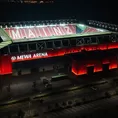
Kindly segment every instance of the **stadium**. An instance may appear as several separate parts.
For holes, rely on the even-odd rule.
[[[52,23],[55,22],[57,21],[53,21],[49,24],[47,24],[52,21],[38,21],[37,21],[33,23],[27,22],[25,22],[29,24],[19,23],[21,22],[17,23],[5,24],[1,25],[0,36],[1,34],[1,42],[0,46],[1,50],[1,75],[8,74],[12,74],[14,69],[12,66],[21,62],[25,63],[26,61],[35,60],[39,60],[45,58],[59,57],[75,53],[80,53],[84,51],[89,51],[87,52],[96,51],[101,51],[117,49],[118,46],[117,41],[117,34],[116,32],[101,28],[97,28],[84,24],[77,23],[77,21],[75,20],[71,20],[70,24],[68,20],[60,20],[58,21],[60,23],[56,24]],[[107,60],[103,58],[101,64],[110,63],[109,61],[104,62],[103,60]],[[116,68],[118,67],[114,66],[114,61],[113,63],[113,67],[108,67],[111,68]],[[88,63],[90,62],[84,62],[89,64],[87,65],[92,65]],[[74,67],[73,66],[72,72],[74,71]],[[7,64],[7,69],[5,65],[5,64]],[[8,59],[7,63],[3,63],[6,62]],[[71,65],[74,66],[74,64]]]
[[[0,77],[1,83],[0,88],[2,92],[0,99],[4,101],[8,96],[7,100],[10,101],[4,104],[10,104],[18,102],[19,100],[24,101],[25,98],[27,102],[28,101],[33,101],[39,99],[41,103],[42,98],[52,100],[53,98],[49,96],[52,93],[46,93],[50,91],[50,90],[54,92],[56,90],[55,94],[59,94],[64,92],[57,92],[61,89],[61,91],[69,91],[76,90],[82,88],[85,83],[89,85],[90,88],[92,82],[96,82],[95,85],[104,84],[108,83],[102,79],[106,77],[109,81],[112,77],[117,75],[118,61],[117,49],[118,47],[118,39],[117,26],[115,25],[102,22],[89,20],[87,21],[81,22],[75,19],[64,19],[60,20],[30,21],[18,22],[10,22],[0,23]],[[54,109],[58,109],[57,107],[65,109],[71,106],[77,105],[74,96],[74,100],[66,100],[66,102],[59,102],[58,106],[51,105],[47,107],[45,102],[42,107],[46,106],[46,109],[43,111],[47,114],[46,118],[55,118],[60,117],[60,114],[56,115],[53,112]],[[110,89],[109,94],[105,92],[100,92],[98,96],[103,99],[104,94],[107,97],[115,95],[114,91]],[[29,89],[32,85],[34,91],[30,93]],[[13,111],[18,108],[11,106]],[[93,100],[93,99],[88,96],[89,100],[86,102]],[[92,87],[91,89],[96,91],[96,88]],[[75,116],[69,116],[69,118],[75,118]],[[4,109],[1,105],[0,103],[0,109]],[[34,112],[29,115],[36,115]],[[39,81],[43,82],[43,85],[38,83],[40,83]],[[82,86],[82,87],[78,87],[78,83]],[[10,112],[12,115],[16,113],[16,111],[12,114],[11,110]],[[53,81],[57,83],[53,85]],[[43,110],[39,106],[38,109]],[[99,99],[95,96],[94,99]],[[28,113],[25,113],[27,118]],[[5,89],[7,86],[7,92]],[[55,101],[53,104],[57,104]],[[9,100],[12,98],[14,100]],[[35,112],[37,113],[37,108]],[[109,88],[109,85],[106,86]],[[44,97],[47,96],[47,98]]]

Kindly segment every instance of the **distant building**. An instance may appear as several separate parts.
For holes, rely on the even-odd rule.
[[[1,2],[5,2],[18,3],[37,3],[41,4],[46,3],[53,3],[55,1],[53,0],[1,0]]]

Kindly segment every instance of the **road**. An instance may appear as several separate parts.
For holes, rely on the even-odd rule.
[[[78,117],[85,116],[85,113],[88,117],[88,114],[94,113],[96,110],[101,109],[103,109],[101,110],[111,108],[118,105],[118,96],[116,96],[108,99],[106,99],[97,101],[83,105],[82,105],[75,107],[70,108],[62,110],[63,111],[58,111],[53,113],[52,111],[52,113],[48,113],[46,114],[46,118],[67,118],[65,117],[71,118],[75,118],[76,115]]]
[[[59,101],[57,100],[61,101],[68,98],[69,99],[76,98],[74,97],[86,96],[92,94],[100,93],[106,91],[111,90],[111,85],[109,83],[105,83],[105,84],[93,86],[95,87],[99,90],[95,91],[93,90],[89,87],[81,89],[78,89],[76,90],[63,93],[63,92],[59,94],[57,94],[51,97],[52,96],[48,97],[44,97],[45,101],[46,104],[47,104],[46,100],[47,102],[48,100],[48,104],[50,100],[52,103]]]
[[[56,103],[62,103],[63,101],[67,102],[69,100],[78,99],[82,100],[83,96],[87,98],[88,99],[90,99],[90,97],[93,99],[94,98],[95,100],[97,96],[98,97],[101,96],[101,92],[104,93],[106,91],[110,90],[114,91],[111,88],[110,84],[109,83],[105,83],[107,84],[97,85],[96,86],[98,89],[98,91],[95,91],[90,88],[91,87],[81,89],[79,90],[73,90],[72,92],[70,88],[70,91],[66,92],[63,94],[64,93],[56,94],[55,96],[55,94],[51,96],[43,97],[44,100],[43,107],[41,105],[41,108],[46,108],[48,104],[49,105],[52,105]],[[24,110],[24,111],[28,111],[26,110],[29,109],[29,101],[26,101],[26,102],[15,104],[8,105],[5,107],[6,106],[1,106],[0,108],[1,114],[0,114],[1,116],[6,113],[8,112],[13,113],[17,112],[19,108],[25,109]],[[33,101],[34,107],[39,104],[39,100],[37,103],[37,101]],[[33,108],[32,105],[31,108]],[[92,98],[92,96],[94,97]]]
[[[29,76],[29,75],[27,76],[22,76],[17,78],[17,77],[13,79],[12,80],[12,84],[10,86],[11,90],[10,88],[10,94],[7,90],[7,87],[9,86],[5,85],[2,89],[1,96],[0,95],[0,100],[3,101],[9,99],[9,96],[13,98],[14,100],[14,98],[23,97],[33,94],[36,94],[40,92],[46,91],[46,89],[41,80],[39,79],[41,78],[37,78],[33,79],[34,76],[33,75]],[[53,89],[57,88],[62,87],[62,88],[67,86],[72,85],[70,80],[68,79],[64,79],[66,80],[62,80],[51,82],[52,83],[52,87]],[[37,91],[33,91],[33,90],[32,86],[34,81],[36,81],[36,87]],[[44,74],[47,74],[47,76],[57,75],[56,73],[52,73],[49,72]]]
[[[48,71],[50,72],[46,72],[41,75],[41,73],[37,73],[36,75],[34,74],[21,76],[15,77],[16,76],[12,77],[12,78],[10,81],[11,84],[10,85],[11,89],[10,94],[7,90],[7,88],[8,84],[6,80],[4,80],[5,85],[2,89],[1,95],[0,97],[0,101],[3,101],[8,99],[12,97],[14,99],[20,97],[24,97],[32,94],[36,94],[39,93],[40,90],[41,92],[45,91],[45,87],[44,86],[40,80],[40,76],[45,76],[45,74],[48,78],[49,77],[57,75],[57,73],[56,72],[52,72]],[[80,77],[77,79],[76,80],[72,78],[71,77],[65,80],[61,80],[54,82],[52,82],[52,86],[54,90],[55,89],[57,88],[57,89],[61,88],[74,84],[81,85],[79,84],[91,83],[93,81],[97,81],[101,79],[99,78],[98,80],[95,75],[94,77],[93,75],[93,79],[89,78],[82,78]],[[34,91],[32,90],[32,86],[34,81],[36,81],[37,85],[37,90],[39,91]],[[113,79],[112,77],[110,78],[110,77],[106,79]]]
[[[39,92],[34,94],[30,92],[32,92],[32,82],[27,83],[26,81],[22,87],[22,83],[18,84],[13,84],[12,89],[12,95],[14,95],[13,99],[14,102],[14,98],[18,96],[20,97],[21,96],[21,100],[23,96],[26,97],[31,96],[31,98],[37,98],[33,100],[33,104],[32,110],[39,104],[39,101],[34,101],[40,99],[42,99],[44,100],[43,107],[43,112],[44,112],[48,114],[50,113],[47,111],[47,107],[50,105],[53,106],[57,103],[62,104],[64,102],[66,103],[71,100],[72,101],[76,101],[82,102],[84,97],[85,100],[93,100],[105,95],[105,92],[110,91],[112,95],[113,93],[114,95],[114,91],[115,91],[111,83],[111,82],[110,78],[106,83],[98,85],[91,85],[97,88],[97,90],[93,90],[91,87],[87,87],[80,89],[81,88],[80,86],[77,90],[76,88],[78,87],[72,85],[71,80],[65,79],[67,80],[63,80],[52,82],[53,84],[53,89],[51,91],[45,91],[45,89],[42,89],[43,92],[39,94]],[[0,107],[0,115],[6,114],[8,112],[13,113],[13,114],[18,111],[19,108],[23,108],[26,113],[29,108],[29,101],[27,100],[26,102],[14,104],[9,105]],[[68,91],[58,93],[59,90],[67,89]],[[40,81],[39,84],[37,80],[38,87],[39,85],[41,89],[43,87]],[[46,93],[50,92],[49,93],[53,92],[57,94],[48,94]],[[44,95],[45,97],[39,97],[42,95],[40,94]],[[29,89],[29,93],[31,93],[32,94],[27,94],[28,92]],[[100,81],[99,81],[95,83],[100,83]],[[47,94],[46,97],[45,94],[45,93]],[[8,101],[8,102],[12,101],[12,100]],[[30,89],[29,87],[30,84]],[[26,88],[27,90],[25,90]],[[69,86],[66,86],[67,85]],[[17,88],[19,89],[16,89]],[[13,91],[14,90],[16,91]],[[20,93],[21,91],[21,94]]]

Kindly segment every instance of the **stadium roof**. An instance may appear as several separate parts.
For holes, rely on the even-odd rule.
[[[12,43],[12,40],[5,31],[1,28],[0,29],[0,49],[3,48],[8,45]]]
[[[0,23],[1,27],[0,32],[1,41],[2,40],[0,44],[0,49],[12,43],[17,42],[25,42],[32,41],[45,40],[49,40],[54,39],[52,40],[67,38],[82,38],[82,37],[100,35],[109,34],[113,33],[117,31],[117,27],[118,26],[109,24],[96,21],[88,21],[84,24],[77,23],[77,20],[75,19],[73,20],[72,18],[71,20],[67,19],[68,20],[61,20],[39,21],[35,21],[29,22],[31,21],[24,22]],[[96,28],[97,27],[99,28]]]

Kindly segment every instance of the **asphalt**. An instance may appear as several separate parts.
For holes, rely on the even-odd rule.
[[[84,97],[86,97],[94,95],[98,92],[111,90],[110,87],[111,87],[109,83],[105,83],[107,84],[97,85],[95,86],[100,89],[97,90],[99,91],[95,91],[90,88],[84,88],[80,90],[71,90],[70,88],[70,91],[66,92],[63,94],[60,93],[60,95],[56,94],[58,95],[49,96],[48,98],[48,96],[43,98],[44,100],[44,102],[43,107],[44,107],[49,104],[63,102],[65,99],[65,101],[70,100],[72,100],[72,98],[81,98],[84,94]],[[0,115],[2,115],[6,112],[8,112],[8,111],[12,113],[13,111],[13,114],[16,110],[16,113],[19,108],[20,108],[24,109],[29,108],[29,101],[26,101],[26,102],[14,104],[3,106],[1,106],[1,112],[2,112],[4,113]],[[39,102],[35,102],[37,106],[37,104]],[[96,96],[98,96],[101,94],[99,93],[100,94]]]
[[[27,76],[22,76],[17,78],[13,78],[13,81],[11,87],[11,91],[9,95],[6,88],[8,86],[4,86],[3,90],[1,91],[4,93],[2,97],[0,98],[1,100],[0,102],[5,102],[7,100],[7,102],[13,101],[13,100],[22,98],[27,97],[25,98],[32,96],[30,97],[39,96],[42,94],[46,94],[45,93],[53,91],[55,92],[63,88],[63,89],[67,88],[66,89],[70,87],[72,90],[69,91],[64,93],[63,92],[58,94],[58,93],[48,97],[42,97],[44,100],[44,107],[47,107],[47,104],[54,104],[58,102],[58,103],[67,102],[69,100],[73,100],[84,97],[85,98],[90,99],[94,99],[100,96],[106,92],[107,91],[111,91],[112,94],[114,91],[114,89],[112,85],[111,84],[110,79],[112,79],[111,80],[116,78],[117,79],[118,77],[113,78],[110,78],[108,82],[109,83],[99,85],[95,85],[96,88],[98,88],[97,91],[92,90],[90,87],[81,89],[73,90],[72,88],[76,88],[77,87],[73,85],[72,79],[68,79],[57,81],[52,82],[53,86],[53,89],[50,91],[45,90],[44,85],[42,85],[42,83],[39,79],[38,77],[34,79],[31,78],[35,75],[33,75],[29,78],[28,79],[29,75]],[[0,108],[2,108],[4,112],[3,114],[7,111],[15,113],[13,112],[17,111],[20,108],[26,109],[26,107],[29,108],[29,102],[25,101],[27,102],[21,103],[8,105],[3,107]],[[32,91],[32,83],[35,79],[37,83],[37,89],[38,89],[43,92],[41,93]],[[48,76],[57,75],[57,73],[53,73]],[[10,96],[11,97],[12,97],[11,101],[9,98],[7,99],[6,98]],[[91,82],[92,81],[88,82],[91,83]],[[80,82],[79,85],[81,85]],[[39,99],[41,97],[37,98]],[[83,83],[82,81],[81,83]],[[86,83],[88,83],[87,81]],[[81,79],[80,80],[81,82]]]
[[[118,105],[118,96],[113,96],[115,97],[110,98],[97,101],[94,101],[94,102],[83,105],[82,105],[75,107],[70,108],[62,110],[63,111],[60,111],[49,113],[46,114],[46,118],[61,118],[59,117],[64,118],[68,118],[66,117],[71,118],[75,118],[75,116],[81,117],[82,116],[86,114],[94,113],[96,110],[101,109],[111,108],[117,105]]]
[[[13,98],[23,97],[33,94],[37,94],[37,93],[46,91],[46,89],[43,84],[40,78],[41,76],[45,76],[46,74],[47,79],[49,76],[49,78],[53,76],[55,76],[58,74],[54,72],[52,72],[48,71],[50,72],[45,72],[45,75],[44,73],[42,74],[38,73],[38,75],[37,73],[35,78],[34,74],[21,76],[13,76],[10,81],[10,92],[8,92],[7,88],[9,84],[9,81],[5,80],[4,81],[5,85],[3,87],[1,92],[0,101],[8,100],[10,98],[15,99]],[[71,81],[69,79],[65,79],[65,80],[54,81],[54,83],[52,80],[51,84],[52,82],[52,86],[55,90],[55,88],[64,87],[71,85]],[[32,86],[34,81],[36,81],[36,87],[37,91],[33,91],[33,87]]]

